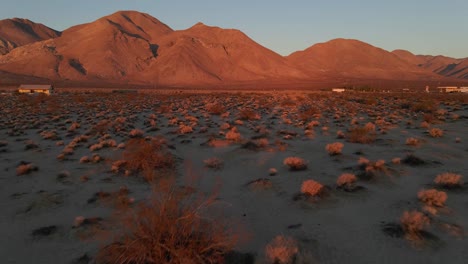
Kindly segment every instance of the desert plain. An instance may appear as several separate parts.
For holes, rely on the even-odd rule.
[[[105,93],[59,92],[50,96],[7,94],[1,96],[0,137],[0,200],[2,211],[0,219],[0,255],[3,263],[466,263],[468,248],[465,231],[468,221],[468,187],[465,181],[468,174],[468,95],[440,93],[343,93],[296,91],[258,93],[246,91],[216,92],[197,92]]]

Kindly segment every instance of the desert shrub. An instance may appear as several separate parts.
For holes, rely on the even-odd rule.
[[[256,139],[253,141],[255,145],[259,148],[264,148],[268,146],[269,144],[269,142],[267,138],[258,138],[260,139]]]
[[[256,112],[250,109],[244,109],[239,112],[239,119],[242,120],[258,120],[260,119],[260,115],[256,113]]]
[[[241,140],[241,135],[238,131],[236,127],[232,127],[234,128],[231,128],[231,130],[227,132],[225,136],[227,140],[233,141],[237,141]]]
[[[339,187],[350,188],[352,188],[356,182],[357,181],[357,177],[353,174],[348,173],[344,173],[338,177],[337,182],[336,182]]]
[[[179,127],[179,133],[184,134],[188,134],[193,132],[193,128],[190,126],[186,126],[188,125],[181,124]]]
[[[222,168],[224,163],[223,162],[221,159],[214,157],[207,159],[203,161],[206,167],[216,169],[220,169]]]
[[[219,115],[225,112],[226,110],[224,106],[222,104],[218,103],[210,103],[206,105],[205,108],[207,112],[213,115]]]
[[[222,130],[226,130],[230,128],[231,127],[229,123],[223,123],[222,125],[221,123],[220,129]]]
[[[271,176],[275,176],[277,173],[277,169],[275,168],[270,168],[269,171],[269,175]]]
[[[368,122],[368,124],[367,122],[365,126],[364,124],[364,129],[370,132],[372,132],[376,130],[376,128],[375,124],[371,123],[373,122]]]
[[[345,137],[345,133],[343,131],[339,130],[338,132],[337,130],[337,138],[340,139],[344,139]]]
[[[417,240],[421,238],[421,233],[424,229],[426,227],[430,224],[430,221],[428,217],[422,213],[418,211],[410,211],[412,212],[405,211],[400,219],[400,222],[403,229],[407,238],[411,240]]]
[[[435,138],[442,137],[444,133],[443,130],[442,130],[438,128],[433,128],[428,131],[430,136]]]
[[[375,141],[375,131],[370,130],[365,127],[357,127],[350,129],[350,130],[347,135],[347,139],[349,142],[356,143],[366,144],[371,143]]]
[[[370,164],[370,160],[364,157],[360,157],[358,160],[358,164],[361,166],[365,166],[364,167],[369,164]]]
[[[16,169],[16,175],[19,175],[17,176],[28,174],[34,171],[37,171],[38,169],[38,167],[33,165],[34,164],[29,163],[27,164],[20,164]]]
[[[299,253],[297,241],[290,237],[281,236],[277,236],[266,246],[265,251],[265,255],[268,263],[275,264],[286,264],[295,263],[296,255]]]
[[[79,162],[82,163],[89,163],[91,161],[89,157],[88,156],[85,156],[81,157]]]
[[[434,183],[440,186],[450,188],[457,187],[461,187],[463,183],[462,180],[462,175],[453,173],[446,172],[448,173],[444,173],[437,175],[434,181]]]
[[[127,163],[127,161],[125,160],[117,160],[113,162],[111,166],[111,171],[115,173],[117,173],[121,172]]]
[[[216,217],[211,210],[216,200],[215,195],[204,197],[197,194],[188,194],[182,191],[172,184],[160,184],[157,190],[153,191],[151,198],[138,204],[135,208],[131,208],[119,217],[114,225],[118,228],[111,243],[101,248],[98,253],[96,259],[96,263],[142,263],[155,264],[166,263],[170,264],[191,263],[196,264],[223,263],[224,256],[236,245],[238,239],[233,230],[221,217]]]
[[[283,164],[289,167],[290,170],[303,170],[307,169],[307,164],[305,160],[301,158],[297,157],[288,157],[284,159]]]
[[[431,101],[422,101],[414,104],[413,103],[412,109],[415,113],[416,112],[433,113],[437,108],[438,106],[435,102]]]
[[[142,137],[144,133],[142,130],[138,129],[134,129],[129,132],[129,136],[133,138],[140,137]]]
[[[421,121],[420,127],[423,128],[429,128],[430,126],[430,124],[428,122],[424,121],[422,123]]]
[[[419,200],[426,204],[426,205],[431,206],[443,207],[447,199],[447,195],[445,192],[436,190],[437,189],[431,189],[427,190],[422,190],[418,192],[418,196]]]
[[[416,138],[411,137],[406,139],[406,143],[405,144],[409,146],[418,146],[420,144],[420,140]]]
[[[125,169],[135,172],[142,173],[146,180],[150,181],[154,179],[156,169],[170,169],[174,167],[175,161],[172,155],[160,141],[154,139],[150,140],[140,139],[130,139],[127,143],[123,154],[123,158],[126,162]]]
[[[301,193],[306,194],[312,196],[320,196],[324,191],[325,190],[323,185],[316,181],[312,180],[307,180],[303,182],[301,186]]]
[[[326,150],[329,154],[330,155],[337,155],[341,154],[342,150],[344,146],[344,144],[340,142],[334,142],[336,143],[327,144],[326,146]]]

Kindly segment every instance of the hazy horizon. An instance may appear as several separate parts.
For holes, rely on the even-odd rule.
[[[130,2],[116,2],[109,4],[86,0],[78,2],[74,1],[61,1],[57,3],[51,0],[36,1],[28,0],[7,0],[0,11],[0,19],[4,19],[16,17],[29,19],[61,31],[78,24],[88,23],[121,10],[132,10],[147,13],[176,30],[186,29],[199,22],[212,26],[239,29],[260,44],[282,55],[288,55],[295,51],[303,50],[314,44],[328,41],[337,38],[357,39],[386,50],[405,49],[415,54],[430,55],[442,55],[457,58],[468,58],[468,36],[462,33],[463,27],[467,23],[464,12],[468,9],[468,2],[456,0],[444,1],[427,1],[421,4],[399,0],[390,2],[365,0],[356,5],[343,1],[336,1],[324,3],[312,3],[301,0],[292,5],[282,1],[244,1],[228,2],[204,1],[192,2],[179,0],[154,2],[141,0]]]

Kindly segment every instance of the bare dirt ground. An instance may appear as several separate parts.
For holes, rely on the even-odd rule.
[[[238,238],[235,244],[226,243],[216,251],[222,256],[229,251],[226,263],[466,263],[468,248],[465,229],[468,222],[468,187],[465,182],[468,174],[468,95],[454,94],[345,93],[341,94],[296,91],[255,93],[234,91],[213,93],[184,91],[151,93],[61,93],[53,95],[2,95],[0,123],[0,201],[2,212],[0,219],[0,258],[3,263],[92,263],[123,230],[133,230],[119,216],[136,209],[161,189],[164,180],[174,179],[174,189],[208,198],[206,205],[215,208],[190,215],[194,219],[203,219],[202,233],[225,221]],[[179,255],[167,248],[163,249],[167,262],[180,263]],[[98,258],[97,263],[125,262],[123,258]],[[207,259],[216,254],[211,250],[202,257]],[[187,240],[195,239],[192,230]],[[167,226],[178,226],[177,220]]]

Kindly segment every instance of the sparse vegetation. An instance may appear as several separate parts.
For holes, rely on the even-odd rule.
[[[268,263],[275,264],[285,264],[294,263],[297,255],[299,251],[298,246],[296,240],[290,237],[281,236],[277,236],[266,246],[265,251],[266,258]]]
[[[318,196],[322,195],[325,190],[325,188],[323,185],[316,181],[312,180],[307,180],[303,182],[301,186],[301,193],[312,196]]]
[[[405,211],[400,219],[401,224],[403,229],[405,233],[405,237],[410,240],[419,240],[423,237],[421,237],[421,233],[425,228],[429,226],[430,222],[430,220],[427,216],[422,213],[418,211]]]
[[[338,177],[336,184],[337,182],[338,187],[344,188],[351,189],[353,188],[357,180],[357,177],[353,174],[347,173],[345,173],[341,175]]]
[[[307,169],[307,164],[305,160],[301,158],[297,157],[288,157],[284,159],[283,164],[289,167],[289,169],[294,171],[303,170]]]
[[[344,146],[344,144],[340,142],[337,142],[329,144],[326,145],[326,149],[330,156],[331,155],[337,155],[341,154],[342,150]]]
[[[437,175],[435,179],[434,178],[434,183],[442,187],[452,188],[457,187],[461,187],[463,183],[462,180],[462,175],[453,173],[446,172],[448,173],[444,173]]]
[[[442,130],[438,128],[433,128],[429,130],[429,135],[434,138],[438,138],[443,136],[444,133],[443,130]]]
[[[210,263],[221,263],[228,252],[233,249],[238,239],[234,234],[234,230],[221,219],[206,218],[210,208],[215,202],[215,196],[194,199],[179,191],[174,186],[160,183],[163,186],[155,190],[149,201],[140,203],[133,209],[128,210],[121,218],[117,219],[116,227],[119,229],[111,243],[101,248],[97,257],[97,263],[197,263],[201,264]]]
[[[135,173],[141,173],[147,181],[151,181],[155,179],[157,169],[171,169],[175,166],[175,161],[171,154],[167,151],[162,142],[155,139],[150,140],[140,139],[132,139],[127,142],[125,150],[123,153],[123,158],[126,162],[125,165],[125,169]]]
[[[445,192],[436,190],[437,189],[431,189],[427,190],[422,190],[418,192],[418,196],[419,200],[429,206],[443,207],[447,199],[447,195]]]

